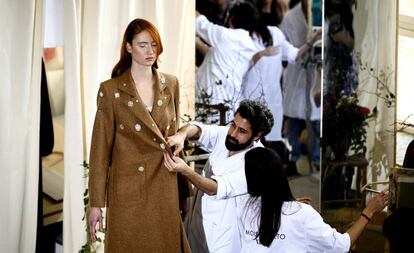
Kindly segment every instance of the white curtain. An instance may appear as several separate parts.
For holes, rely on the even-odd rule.
[[[369,68],[371,67],[378,72],[382,70],[387,74],[392,74],[388,82],[389,89],[395,94],[395,67],[397,19],[397,10],[396,1],[387,1],[366,0],[359,1],[355,15],[354,24],[356,44],[355,50],[361,53],[362,62],[367,64]],[[394,132],[394,114],[395,106],[387,107],[383,99],[379,99],[371,93],[376,92],[377,83],[375,78],[368,78],[368,71],[362,71],[359,76],[360,84],[360,88],[366,91],[360,94],[361,105],[368,106],[371,110],[377,106],[378,114],[374,122],[371,122],[367,131],[367,157],[369,162],[368,173],[368,182],[386,180],[388,175],[389,169],[394,166],[394,149],[395,145]]]
[[[63,236],[63,240],[64,252],[77,252],[85,241],[85,225],[82,221],[83,213],[83,205],[84,179],[84,170],[81,165],[84,159],[84,137],[83,132],[81,95],[80,42],[81,16],[81,1],[74,0],[72,1],[64,1],[64,42],[65,94],[66,95],[65,106],[64,159],[64,173]]]
[[[64,28],[65,26],[64,45],[66,98],[65,113],[65,183],[64,206],[64,252],[77,252],[86,239],[85,224],[81,221],[83,214],[83,204],[82,200],[85,183],[83,169],[80,165],[83,160],[88,160],[91,134],[96,107],[96,95],[100,82],[110,78],[112,68],[118,60],[123,34],[129,22],[136,18],[144,18],[155,24],[159,30],[165,50],[161,56],[160,70],[176,75],[181,83],[181,114],[185,113],[193,115],[194,89],[194,18],[195,0],[125,0],[121,1],[115,0],[102,1],[96,0],[85,1],[77,0],[65,1]]]
[[[0,252],[21,253],[31,253],[35,251],[37,218],[37,204],[39,165],[39,134],[40,112],[40,89],[42,46],[42,0],[29,0],[11,1],[1,0],[0,5],[0,15],[1,19],[0,26],[0,83],[1,87],[0,98],[0,196]]]

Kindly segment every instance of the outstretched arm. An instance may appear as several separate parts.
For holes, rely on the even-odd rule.
[[[213,180],[200,175],[197,173],[180,158],[176,156],[171,157],[166,153],[164,153],[164,164],[170,172],[175,172],[180,173],[186,177],[193,185],[202,191],[209,195],[216,195],[218,186],[216,181]]]
[[[179,129],[175,134],[166,138],[166,141],[170,147],[174,147],[175,149],[173,154],[174,156],[178,154],[183,150],[184,146],[184,141],[187,139],[196,140],[200,137],[201,133],[201,129],[198,126],[190,124],[187,124]]]
[[[388,192],[383,191],[375,196],[368,202],[367,206],[362,212],[360,216],[353,226],[350,227],[347,231],[350,237],[351,241],[351,245],[353,245],[359,237],[363,231],[365,227],[370,221],[373,216],[377,213],[384,209],[388,204],[389,198]]]
[[[312,47],[314,43],[320,39],[321,39],[322,34],[322,30],[320,29],[313,34],[311,41],[309,41],[300,47],[297,55],[296,60],[297,61],[304,58],[308,50]]]

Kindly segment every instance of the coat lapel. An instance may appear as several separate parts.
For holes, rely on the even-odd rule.
[[[165,108],[169,103],[170,98],[171,100],[171,95],[166,88],[168,84],[166,79],[162,74],[155,70],[156,74],[155,92],[154,97],[153,108],[151,114],[152,117],[155,122],[160,122],[163,116],[164,116]]]
[[[133,113],[140,121],[144,125],[153,132],[162,140],[165,140],[157,124],[152,115],[148,112],[137,91],[129,69],[127,69],[120,77],[120,82],[118,85],[119,90],[129,94],[129,98],[126,98],[124,102],[128,104],[128,103],[132,105],[131,110]],[[155,99],[159,99],[159,84],[155,86],[157,90],[154,95],[154,99],[153,112],[157,103]],[[157,74],[157,82],[159,83],[159,78]]]

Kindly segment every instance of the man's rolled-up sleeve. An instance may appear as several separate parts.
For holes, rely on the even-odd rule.
[[[217,182],[217,190],[216,199],[223,199],[230,198],[246,194],[247,192],[247,185],[244,168],[222,175],[218,176],[215,175],[211,177]]]

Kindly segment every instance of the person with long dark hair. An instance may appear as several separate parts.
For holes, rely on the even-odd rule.
[[[196,187],[195,194],[190,205],[190,210],[185,221],[186,230],[192,252],[240,253],[240,245],[237,230],[237,220],[236,216],[238,197],[247,193],[246,180],[244,169],[244,155],[247,150],[262,145],[259,139],[269,132],[273,124],[273,117],[269,109],[264,105],[256,101],[244,100],[240,104],[229,126],[205,125],[198,122],[192,122],[184,126],[174,135],[167,138],[169,145],[175,148],[175,154],[183,149],[185,139],[197,140],[205,147],[212,150],[208,160],[200,175],[185,162],[176,156],[164,155],[164,162],[167,169],[173,173],[181,173]]]
[[[360,216],[346,233],[340,233],[325,223],[320,215],[309,205],[296,201],[291,192],[288,181],[283,171],[281,160],[273,150],[267,148],[257,147],[245,153],[245,170],[248,195],[244,195],[238,205],[238,216],[239,232],[241,237],[242,253],[259,252],[275,253],[280,252],[347,252],[360,235],[373,216],[388,205],[388,193],[382,192],[374,196],[363,210]]]
[[[178,173],[169,173],[162,163],[164,151],[172,152],[165,138],[176,133],[179,126],[179,85],[177,77],[157,71],[159,55],[163,52],[163,46],[156,27],[145,19],[134,19],[127,27],[122,42],[120,59],[113,69],[111,79],[102,83],[97,95],[97,109],[93,130],[90,155],[89,184],[90,209],[88,218],[91,240],[95,241],[96,224],[103,228],[101,208],[106,207],[105,252],[191,252],[183,228],[179,208]]]
[[[237,3],[230,8],[225,27],[214,24],[203,15],[196,13],[196,33],[209,47],[202,63],[197,70],[196,77],[196,101],[202,103],[214,104],[222,103],[226,105],[230,108],[227,114],[228,121],[234,116],[234,112],[238,104],[242,100],[241,93],[241,85],[243,76],[248,69],[253,56],[259,51],[256,47],[253,41],[253,36],[260,38],[266,46],[273,46],[272,37],[268,29],[260,21],[260,16],[254,5],[248,2]],[[201,40],[196,40],[196,46],[201,49],[206,47]]]
[[[321,31],[315,33],[310,41],[298,47],[293,46],[286,38],[282,31],[277,26],[259,26],[263,29],[265,36],[260,37],[260,34],[253,34],[252,37],[257,51],[263,51],[270,46],[276,47],[276,54],[258,58],[249,68],[243,79],[241,89],[243,98],[247,99],[258,100],[266,104],[272,112],[275,122],[270,133],[265,138],[266,142],[265,145],[273,149],[278,153],[280,157],[286,157],[285,162],[285,168],[288,164],[288,153],[282,138],[283,112],[283,101],[281,85],[281,79],[283,68],[282,61],[286,61],[293,64],[300,60],[305,56],[305,52],[309,51],[311,47],[321,36]]]
[[[257,0],[257,7],[260,13],[260,16],[262,21],[265,25],[272,26],[278,26],[281,22],[284,16],[287,11],[288,6],[285,0]]]

